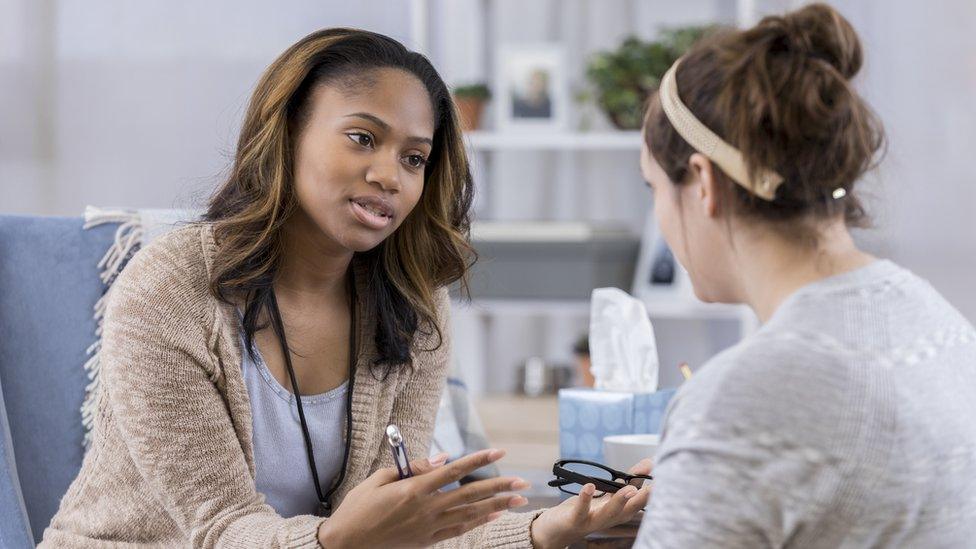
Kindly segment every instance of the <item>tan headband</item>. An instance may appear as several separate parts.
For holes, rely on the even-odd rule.
[[[675,75],[680,59],[675,62],[662,79],[659,94],[664,113],[679,134],[695,149],[707,157],[716,164],[737,183],[755,195],[768,201],[773,201],[776,190],[783,181],[782,176],[772,170],[761,169],[754,180],[750,179],[746,164],[740,151],[722,139],[697,119],[694,115],[680,100]]]

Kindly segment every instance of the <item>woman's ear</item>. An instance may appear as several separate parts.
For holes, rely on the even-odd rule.
[[[709,217],[718,217],[721,213],[720,193],[712,162],[709,158],[702,154],[696,152],[689,157],[689,171],[694,181],[699,184],[693,186],[696,190],[694,199],[699,200],[703,211]]]

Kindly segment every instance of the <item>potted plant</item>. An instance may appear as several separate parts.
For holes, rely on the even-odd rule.
[[[648,95],[657,89],[664,74],[677,59],[699,38],[711,27],[694,26],[662,30],[658,40],[647,42],[635,37],[627,37],[616,50],[599,52],[589,60],[586,71],[587,80],[594,89],[594,95],[597,103],[616,127],[625,130],[635,130],[641,127],[644,104]]]
[[[474,84],[459,86],[455,87],[452,93],[459,112],[462,128],[464,132],[479,129],[484,106],[491,96],[488,86],[482,83],[476,83]]]

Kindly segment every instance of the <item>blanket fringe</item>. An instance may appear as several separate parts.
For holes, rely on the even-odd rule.
[[[113,243],[99,262],[100,278],[107,288],[94,307],[94,319],[96,323],[95,340],[86,350],[87,361],[83,364],[89,381],[85,389],[85,397],[81,408],[82,420],[85,434],[83,443],[85,450],[89,448],[100,396],[99,383],[101,339],[104,315],[112,289],[112,285],[126,262],[141,246],[144,232],[144,228],[140,216],[137,212],[124,210],[105,210],[88,206],[85,211],[85,229],[108,223],[119,223]]]

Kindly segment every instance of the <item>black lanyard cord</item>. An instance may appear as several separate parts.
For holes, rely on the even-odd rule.
[[[356,298],[355,285],[350,283],[351,302],[350,311],[350,327],[349,374],[345,406],[346,426],[342,467],[339,474],[326,494],[322,493],[309,432],[302,405],[300,392],[293,367],[275,292],[272,287],[270,294],[270,314],[273,327],[283,351],[285,362],[294,392],[308,461],[319,505],[317,515],[326,517],[331,515],[332,507],[330,499],[345,478],[350,453],[352,420],[352,398],[356,368],[357,347],[356,340]]]

